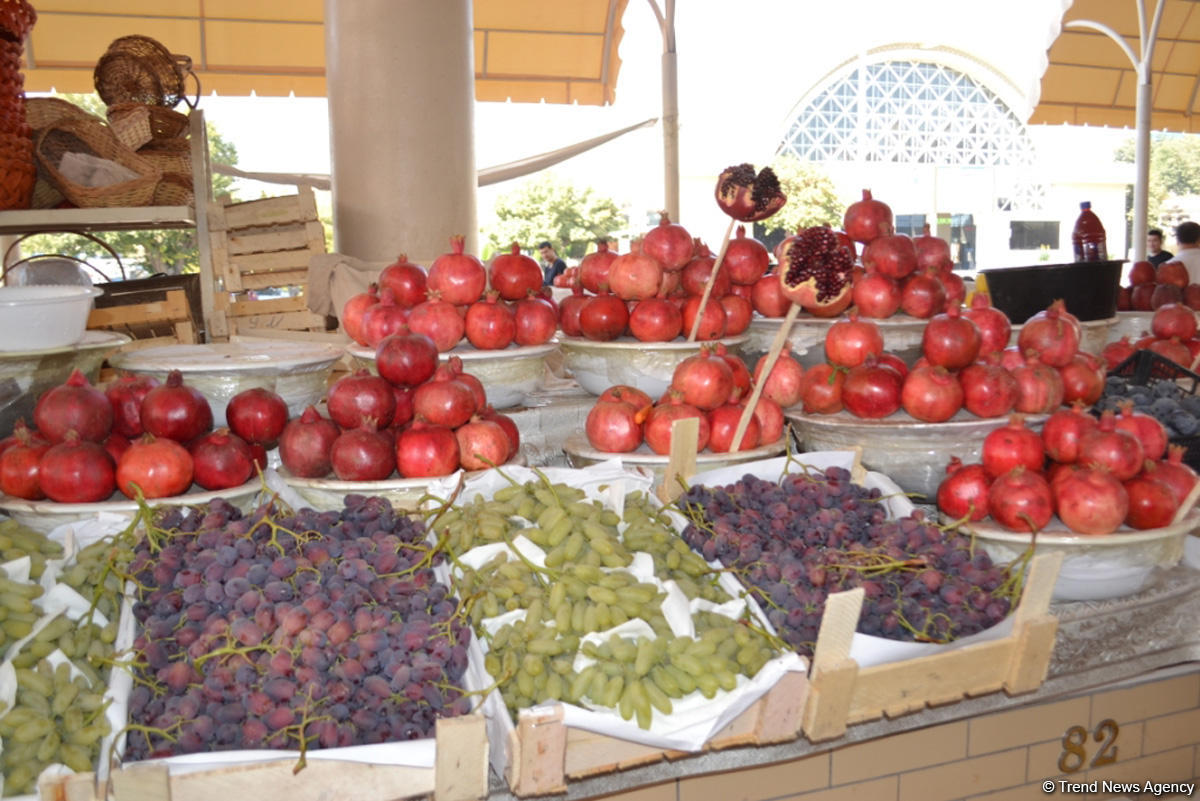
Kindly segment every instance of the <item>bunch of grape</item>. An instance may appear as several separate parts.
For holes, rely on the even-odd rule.
[[[865,596],[858,632],[900,640],[945,642],[989,628],[1007,615],[1019,583],[1009,570],[993,565],[987,553],[962,534],[946,531],[925,520],[920,511],[899,520],[889,520],[878,490],[854,485],[847,470],[831,467],[822,472],[790,473],[777,484],[747,475],[735,484],[718,488],[692,486],[678,503],[690,521],[682,537],[702,555],[736,570],[765,610],[781,637],[803,655],[812,655],[827,594],[862,586]]]
[[[134,645],[136,686],[130,698],[131,730],[126,755],[132,759],[211,750],[348,746],[431,736],[436,718],[468,713],[471,704],[460,688],[471,632],[458,603],[432,574],[441,552],[427,546],[423,524],[395,513],[386,499],[347,495],[341,511],[280,513],[266,506],[246,516],[222,500],[193,511],[168,510],[137,549],[131,569],[142,593],[133,610],[141,627]]]

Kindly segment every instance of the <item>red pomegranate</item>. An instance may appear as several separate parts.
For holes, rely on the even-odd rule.
[[[630,251],[617,257],[610,266],[608,277],[609,289],[621,300],[640,300],[652,297],[658,293],[663,277],[663,265],[644,250],[644,246],[635,243]]]
[[[507,348],[513,341],[516,331],[516,320],[512,310],[505,304],[499,303],[499,293],[492,291],[487,293],[484,300],[472,304],[468,309],[464,322],[467,339],[476,348],[483,350],[497,350]]]
[[[482,297],[486,285],[487,275],[484,266],[475,256],[464,253],[465,236],[456,235],[451,238],[451,252],[441,255],[431,264],[427,278],[427,287],[430,292],[438,292],[441,298],[449,304],[464,305],[474,303]]]
[[[950,307],[945,314],[936,315],[926,324],[922,338],[922,352],[931,363],[954,370],[963,368],[973,363],[981,351],[982,337],[978,328],[970,318],[963,316],[958,307]]]
[[[508,458],[511,445],[508,435],[499,424],[476,416],[471,421],[455,430],[455,435],[459,448],[461,467],[466,470],[484,470],[502,465]]]
[[[457,439],[451,429],[430,424],[418,418],[411,426],[400,434],[396,441],[396,462],[399,473],[406,478],[436,477],[451,474],[459,467],[460,453]]]
[[[936,271],[927,271],[922,273],[915,273],[906,278],[902,285],[901,308],[904,313],[920,319],[928,319],[944,310],[946,303],[945,289],[938,278]]]
[[[989,489],[989,512],[994,519],[1009,530],[1030,532],[1044,528],[1053,515],[1053,498],[1049,485],[1039,473],[1029,471],[1022,467],[1017,467],[995,479]]]
[[[1188,272],[1186,267],[1182,262],[1176,261],[1170,261],[1158,266],[1156,273],[1156,282],[1161,285],[1163,284],[1174,285],[1181,289],[1185,288],[1189,282]]]
[[[760,442],[764,445],[778,442],[784,433],[785,419],[782,407],[768,397],[760,397],[754,412],[755,419],[758,423],[760,428]]]
[[[1101,355],[1105,361],[1108,369],[1112,370],[1135,353],[1134,347],[1130,343],[1128,336],[1123,336],[1119,341],[1108,343],[1103,349]]]
[[[727,270],[730,281],[735,285],[752,285],[765,275],[769,265],[769,254],[765,246],[755,238],[745,236],[745,225],[737,225],[736,235],[728,244],[722,269]]]
[[[213,417],[210,405],[204,395],[194,388],[183,384],[182,374],[176,369],[168,373],[165,383],[149,391],[143,399],[140,415],[145,431],[157,438],[166,438],[183,443],[189,442],[212,427]]]
[[[956,520],[966,519],[975,523],[988,515],[988,491],[992,481],[981,464],[972,464],[964,466],[959,458],[954,456],[946,467],[946,476],[939,485],[936,495],[936,502],[939,510],[949,517]]]
[[[735,446],[734,439],[739,422],[745,410],[744,405],[728,404],[716,408],[709,412],[710,433],[709,448],[712,452],[723,453],[745,451],[758,447],[760,440],[760,425],[752,413],[739,444]]]
[[[710,410],[727,402],[733,388],[733,374],[727,362],[705,346],[699,354],[687,358],[680,362],[674,370],[670,387],[680,393],[682,401],[703,410]]]
[[[378,284],[371,282],[367,291],[353,296],[344,304],[340,318],[342,328],[349,337],[359,344],[367,344],[364,332],[362,328],[362,318],[367,309],[379,303]]]
[[[843,410],[842,392],[847,370],[827,364],[813,366],[804,374],[799,387],[805,413],[834,414]]]
[[[912,239],[902,234],[878,236],[869,243],[863,251],[862,262],[868,272],[876,272],[896,280],[902,279],[915,272],[918,268],[916,251]]]
[[[82,440],[101,442],[112,430],[114,414],[112,405],[104,393],[91,385],[80,370],[73,369],[66,382],[48,390],[40,396],[34,408],[33,417],[36,428],[43,437],[54,444],[64,440],[68,431],[74,430]]]
[[[1173,489],[1178,504],[1182,504],[1194,487],[1197,481],[1197,475],[1192,468],[1182,463],[1183,457],[1186,451],[1186,446],[1174,444],[1168,446],[1167,458],[1155,464],[1154,477],[1169,485]]]
[[[776,213],[786,202],[778,178],[770,167],[763,167],[756,175],[753,165],[744,163],[726,168],[719,176],[715,192],[717,204],[722,210],[736,220],[751,222],[762,220]]]
[[[583,288],[595,294],[601,293],[603,287],[607,287],[609,283],[609,270],[613,261],[618,257],[617,253],[609,249],[609,243],[605,240],[599,240],[597,244],[597,250],[584,256],[580,263],[580,278]]]
[[[989,476],[995,478],[1007,473],[1016,467],[1020,466],[1030,471],[1041,473],[1045,459],[1042,440],[1038,434],[1025,426],[1024,419],[1020,414],[1011,415],[1008,424],[992,431],[985,437],[982,447],[982,463]]]
[[[753,316],[753,308],[751,302],[733,293],[720,297],[720,304],[723,310],[725,323],[724,336],[730,337],[742,334],[749,326]]]
[[[1085,465],[1094,464],[1104,466],[1120,481],[1127,481],[1140,471],[1145,457],[1142,443],[1134,435],[1123,429],[1118,429],[1116,417],[1112,410],[1105,410],[1096,428],[1089,431],[1080,438],[1079,444],[1078,463]]]
[[[682,331],[683,317],[676,305],[668,300],[660,298],[650,298],[637,302],[629,318],[628,326],[632,335],[640,341],[649,342],[665,342],[675,339]]]
[[[466,423],[478,409],[477,399],[468,385],[456,379],[438,380],[436,375],[434,379],[415,388],[413,395],[413,407],[415,416],[437,426],[442,426],[453,429]]]
[[[111,405],[113,412],[112,430],[126,438],[140,436],[143,432],[140,415],[140,409],[142,401],[148,392],[159,385],[158,381],[151,376],[145,375],[123,375],[110,384],[104,392]]]
[[[963,406],[964,392],[959,380],[942,366],[927,366],[913,369],[903,381],[901,396],[902,407],[911,417],[924,422],[943,422],[951,418]]]
[[[624,302],[614,295],[599,295],[588,300],[582,305],[580,313],[580,325],[584,338],[599,341],[610,341],[622,336],[629,321],[629,312]]]
[[[118,488],[129,498],[136,498],[139,493],[146,499],[168,497],[183,494],[192,483],[193,471],[193,459],[184,446],[169,438],[157,438],[150,432],[134,441],[118,462],[115,475]]]
[[[406,333],[389,337],[382,341],[376,351],[376,366],[381,377],[395,386],[414,387],[429,379],[437,368],[438,360],[438,350],[433,340],[424,334],[416,333]]]
[[[1018,383],[1011,373],[1000,366],[998,360],[992,361],[980,361],[966,367],[959,373],[959,380],[963,389],[963,406],[971,413],[979,417],[988,418],[1006,416],[1014,410],[1019,391]]]
[[[1079,457],[1079,443],[1083,436],[1097,427],[1097,420],[1086,412],[1083,402],[1075,402],[1070,409],[1061,409],[1051,414],[1043,425],[1042,438],[1046,454],[1056,462],[1067,464],[1075,463]]]
[[[335,423],[321,416],[314,407],[308,406],[300,417],[292,420],[286,425],[279,442],[279,453],[283,466],[293,475],[304,478],[323,478],[331,472],[330,451],[333,443],[341,431]]]
[[[657,262],[663,270],[674,271],[683,269],[692,258],[694,245],[692,237],[681,225],[671,222],[666,211],[662,211],[659,224],[646,233],[641,242],[641,250],[651,259]]]
[[[765,317],[774,318],[780,318],[785,316],[792,303],[783,290],[782,284],[776,274],[768,273],[758,280],[754,285],[752,291],[752,303],[756,312]]]
[[[1134,411],[1132,400],[1119,402],[1120,415],[1115,418],[1115,428],[1129,433],[1140,442],[1146,459],[1157,461],[1163,458],[1167,448],[1168,440],[1165,428],[1155,417]]]
[[[862,243],[869,243],[879,236],[888,236],[894,232],[892,211],[886,204],[873,198],[869,189],[863,189],[862,200],[849,204],[844,215],[843,229],[852,240]]]
[[[395,409],[395,399],[391,387],[385,379],[372,375],[366,369],[361,369],[352,374],[338,379],[329,390],[327,398],[327,407],[331,419],[342,429],[351,429],[363,426],[367,418],[373,420],[376,426],[386,427],[391,424]]]
[[[901,409],[901,397],[904,380],[892,369],[878,364],[874,357],[868,357],[863,363],[848,372],[842,387],[842,402],[848,412],[860,418],[875,419],[886,417]]]
[[[443,352],[453,349],[461,340],[465,333],[465,312],[461,315],[456,307],[442,298],[439,291],[431,288],[428,300],[415,306],[409,313],[407,324],[410,331],[427,336],[434,342],[439,352]]]
[[[1055,301],[1048,309],[1033,316],[1022,326],[1018,336],[1018,346],[1023,351],[1036,350],[1043,363],[1055,367],[1061,367],[1067,364],[1078,351],[1080,336],[1080,330],[1077,322],[1065,318],[1065,307],[1062,301]]]
[[[497,424],[502,428],[508,437],[510,446],[506,460],[510,460],[519,452],[520,444],[520,437],[518,428],[512,418],[498,412],[489,405],[484,407],[478,414],[479,419],[488,420]]]
[[[694,257],[684,268],[680,273],[681,287],[688,293],[694,295],[702,295],[705,287],[711,275],[715,262],[714,256],[703,242],[697,239],[695,247]],[[710,293],[712,297],[719,298],[728,294],[731,284],[731,280],[724,262],[713,280],[713,287]]]
[[[232,397],[226,405],[225,416],[228,426],[234,434],[249,443],[259,444],[269,449],[274,447],[288,421],[288,408],[286,402],[276,392],[263,388],[252,388],[243,391]]]
[[[901,306],[902,293],[898,283],[881,273],[869,273],[854,282],[851,299],[861,315],[868,318],[882,319],[889,317],[897,312]]]
[[[630,403],[618,400],[599,400],[590,410],[585,423],[585,431],[588,441],[594,449],[609,453],[625,453],[635,450],[642,442],[642,419],[648,412],[639,415],[639,409]]]
[[[14,436],[17,442],[6,449],[0,457],[0,490],[7,495],[28,500],[43,500],[46,496],[39,485],[39,465],[42,455],[51,447],[49,442],[36,435],[26,427],[24,421],[19,419],[14,428]]]
[[[790,346],[785,345],[768,375],[761,395],[772,399],[783,408],[788,408],[800,402],[803,391],[802,380],[805,375],[805,369],[790,355]],[[765,355],[756,362],[753,377],[755,382],[761,381],[766,362]],[[840,374],[844,379],[844,372]]]
[[[696,341],[710,341],[719,339],[726,335],[726,324],[724,308],[717,298],[711,297],[700,315],[701,296],[691,295],[687,299],[682,308],[683,333],[690,335],[694,327],[696,331]],[[698,313],[700,316],[699,326],[696,325]]]
[[[101,443],[108,454],[112,458],[114,465],[118,462],[121,456],[129,447],[131,443],[129,439],[122,435],[114,431]]]
[[[1109,534],[1116,530],[1125,519],[1129,511],[1130,499],[1125,487],[1104,467],[1086,467],[1065,474],[1053,489],[1055,507],[1059,517],[1071,530],[1079,533],[1097,535]]]
[[[1129,282],[1131,286],[1156,282],[1155,266],[1149,261],[1138,261],[1133,264],[1131,270],[1129,277]]]
[[[646,444],[656,453],[661,455],[670,453],[671,441],[671,427],[675,420],[691,417],[698,418],[698,432],[697,451],[702,451],[708,444],[710,436],[710,426],[707,415],[698,408],[684,402],[682,393],[675,390],[669,390],[666,398],[648,412],[643,427],[643,434]]]
[[[883,338],[878,326],[868,321],[860,320],[856,312],[850,312],[846,319],[833,323],[827,330],[824,343],[825,354],[828,362],[835,365],[851,368],[863,363],[868,356],[879,357],[884,347]]]
[[[803,230],[784,252],[780,261],[779,276],[784,294],[792,301],[814,316],[823,317],[837,316],[849,306],[852,298],[851,273],[854,263],[848,252],[842,247],[833,231],[824,225]]]
[[[1176,338],[1166,340],[1157,340],[1149,344],[1147,349],[1156,353],[1173,362],[1182,366],[1189,367],[1192,361],[1190,349]]]
[[[1131,527],[1140,530],[1162,528],[1170,525],[1178,508],[1174,491],[1168,484],[1155,477],[1152,471],[1146,471],[1126,481],[1124,487],[1128,494],[1128,512],[1125,521]]]
[[[206,490],[221,490],[239,486],[246,483],[255,472],[254,458],[249,445],[244,439],[226,428],[220,428],[193,441],[187,448],[193,459],[193,477],[196,483]]]
[[[394,292],[390,289],[384,289],[378,303],[368,306],[363,312],[360,324],[360,329],[363,336],[363,344],[375,348],[382,339],[393,334],[407,331],[410,309],[398,304]]]
[[[927,222],[923,227],[923,234],[912,239],[916,255],[917,269],[924,269],[933,268],[941,270],[948,270],[953,264],[949,243],[945,240],[932,235],[930,226]]]
[[[375,421],[367,417],[359,427],[343,431],[331,445],[330,458],[335,476],[342,481],[377,481],[389,477],[396,468],[393,440],[390,435],[377,429]]]
[[[529,292],[538,290],[543,284],[543,273],[537,262],[533,259],[521,253],[521,249],[518,243],[512,242],[508,253],[499,253],[492,258],[488,267],[488,276],[491,287],[504,300],[519,300],[525,298]]]
[[[102,445],[95,442],[81,440],[73,430],[69,430],[62,441],[52,446],[42,454],[38,468],[38,481],[41,490],[50,500],[61,503],[92,503],[108,499],[116,489],[115,466],[111,457]]]
[[[1043,414],[1052,412],[1062,405],[1065,391],[1062,377],[1057,370],[1041,362],[1040,354],[1029,350],[1026,354],[1026,364],[1011,371],[1018,384],[1018,394],[1015,410],[1025,414]]]
[[[555,312],[551,305],[541,298],[532,296],[517,302],[515,310],[515,343],[520,346],[533,346],[545,344],[553,337],[557,330],[558,322]]]
[[[1197,329],[1195,312],[1186,306],[1178,304],[1167,304],[1157,308],[1151,322],[1151,331],[1153,335],[1161,339],[1169,339],[1174,337],[1184,341],[1195,336]]]
[[[1130,296],[1132,309],[1138,311],[1149,311],[1153,309],[1152,300],[1157,284],[1150,283],[1134,286]]]
[[[573,288],[572,294],[563,299],[560,305],[559,324],[564,334],[568,336],[582,336],[582,329],[580,325],[580,315],[583,306],[589,298],[584,295],[581,287],[577,286]]]
[[[401,253],[393,263],[381,271],[379,278],[380,289],[391,289],[398,305],[410,308],[426,300],[427,282],[427,275],[421,267],[408,261],[406,254]]]

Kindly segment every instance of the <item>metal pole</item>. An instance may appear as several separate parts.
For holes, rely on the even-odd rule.
[[[662,83],[664,167],[664,206],[672,220],[678,222],[680,217],[679,135],[677,61],[674,26],[675,0],[665,0],[665,16],[662,21],[664,48],[662,59]]]
[[[1138,69],[1140,74],[1137,89],[1135,159],[1135,178],[1133,204],[1133,262],[1145,260],[1147,247],[1148,213],[1148,190],[1150,159],[1151,84],[1149,78],[1149,69]]]

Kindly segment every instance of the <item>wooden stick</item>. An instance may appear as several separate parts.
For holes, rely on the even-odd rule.
[[[800,310],[800,305],[793,303],[787,313],[766,356],[762,370],[740,419],[731,446],[731,451],[735,452],[741,450],[740,444],[762,393],[763,388],[788,339],[793,324]]]
[[[688,339],[689,342],[694,342],[698,334],[704,312],[719,270],[723,263],[736,221],[735,218],[731,217],[717,256],[710,274],[706,283]]]
[[[669,459],[664,475],[663,481],[658,490],[658,497],[665,503],[669,503],[681,494],[682,488],[679,479],[687,479],[696,473],[696,461],[698,441],[699,419],[694,417],[674,420],[671,427],[671,442]]]

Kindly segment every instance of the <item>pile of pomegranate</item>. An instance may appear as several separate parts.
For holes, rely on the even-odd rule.
[[[1156,267],[1149,261],[1139,261],[1134,264],[1129,275],[1129,284],[1119,289],[1117,309],[1121,311],[1152,311],[1168,304],[1184,304],[1192,309],[1200,309],[1200,284],[1190,284],[1187,269],[1182,262],[1170,261]]]
[[[344,481],[379,481],[398,475],[406,479],[449,475],[460,468],[478,470],[507,463],[519,450],[519,435],[514,421],[489,407],[484,388],[477,378],[463,372],[461,359],[452,356],[446,364],[438,365],[438,345],[427,335],[408,331],[383,338],[376,350],[377,376],[363,370],[336,380],[327,394],[328,419],[310,406],[298,417],[287,422],[279,438],[279,456],[286,471],[299,478],[324,478],[331,474]]]
[[[962,409],[981,418],[1003,417],[1011,413],[1046,414],[1077,400],[1089,405],[1095,403],[1105,389],[1106,365],[1100,358],[1079,350],[1081,327],[1059,300],[1030,319],[1019,332],[1017,345],[1009,347],[1011,326],[1005,314],[990,306],[986,294],[979,293],[965,312],[953,306],[929,319],[922,336],[922,357],[911,367],[896,355],[885,351],[880,328],[854,311],[828,328],[825,340],[826,364],[813,367],[803,374],[800,399],[805,413],[832,414],[844,410],[859,418],[875,419],[888,417],[902,410],[916,420],[932,423],[945,422]]]
[[[1102,354],[1110,370],[1139,350],[1148,349],[1186,368],[1192,368],[1200,357],[1200,341],[1197,337],[1197,322],[1195,313],[1190,306],[1177,303],[1166,303],[1157,308],[1151,320],[1151,330],[1135,342],[1130,342],[1128,336],[1104,346]]]
[[[377,347],[387,336],[412,332],[428,336],[442,353],[466,340],[476,349],[499,350],[513,345],[528,346],[544,344],[554,336],[558,322],[558,310],[543,282],[542,270],[536,261],[520,252],[519,244],[513,243],[509,252],[496,255],[486,268],[475,256],[465,253],[463,236],[451,238],[451,251],[435,259],[427,272],[403,255],[381,272],[378,283],[347,301],[342,310],[341,323],[348,336],[361,345]]]
[[[938,509],[949,518],[979,521],[988,516],[1009,530],[1026,532],[1048,528],[1055,514],[1066,528],[1078,534],[1101,535],[1115,532],[1122,524],[1140,531],[1168,526],[1196,482],[1198,476],[1182,462],[1183,448],[1168,446],[1166,432],[1155,418],[1126,409],[1119,416],[1107,409],[1098,420],[1078,406],[1057,411],[1045,422],[1040,435],[1026,427],[1018,414],[1006,426],[991,432],[983,442],[981,463],[965,465],[953,458],[937,493]]]
[[[783,408],[797,402],[801,366],[787,354],[782,354],[771,371],[740,443],[735,446],[733,440],[752,388],[751,374],[743,361],[719,344],[714,347],[704,346],[700,353],[684,360],[676,367],[668,391],[656,402],[642,390],[623,385],[611,387],[601,394],[588,414],[585,431],[592,448],[609,453],[626,453],[634,451],[644,442],[652,453],[663,455],[670,453],[672,423],[676,420],[691,417],[699,420],[697,450],[724,453],[750,450],[780,441],[784,430]],[[765,357],[757,364],[753,380],[761,380]]]
[[[49,500],[61,503],[90,503],[106,501],[118,490],[128,497],[160,498],[184,494],[194,483],[204,490],[221,490],[244,485],[266,461],[266,450],[275,446],[287,419],[287,406],[277,394],[263,389],[249,389],[233,397],[226,406],[227,427],[212,431],[213,415],[206,397],[183,382],[180,371],[171,371],[163,384],[148,376],[120,376],[102,392],[75,369],[65,383],[43,393],[34,408],[34,430],[19,419],[12,435],[0,441],[0,492],[27,500]]]
[[[582,259],[573,294],[561,301],[560,325],[565,335],[609,342],[627,334],[644,342],[664,342],[689,336],[698,314],[701,318],[696,339],[704,342],[738,335],[746,330],[756,309],[783,312],[789,303],[778,290],[778,281],[765,279],[770,257],[763,243],[745,234],[745,226],[738,226],[737,235],[731,240],[704,309],[700,313],[700,301],[716,261],[708,247],[663,213],[660,223],[635,242],[629,253],[617,254],[604,243]]]

